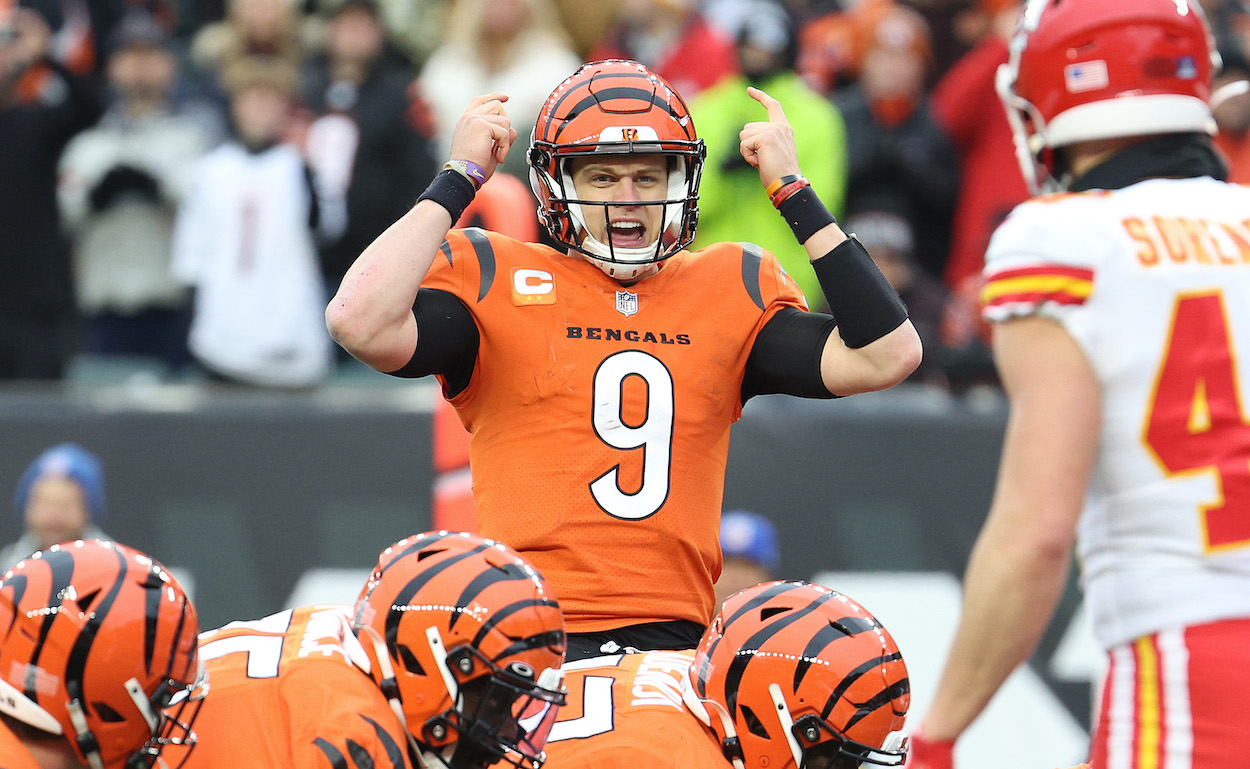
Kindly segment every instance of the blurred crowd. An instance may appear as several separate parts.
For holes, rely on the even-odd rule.
[[[493,91],[509,94],[508,110],[524,142],[545,95],[583,61],[621,56],[639,60],[670,81],[685,97],[708,148],[697,246],[721,240],[751,240],[775,252],[815,305],[824,304],[806,258],[737,150],[742,124],[764,117],[744,87],[755,84],[781,101],[795,130],[803,170],[839,219],[863,241],[906,302],[925,344],[925,361],[912,380],[959,392],[996,382],[977,299],[983,255],[991,231],[1026,194],[994,83],[1022,4],[1013,0],[348,0],[0,0],[0,380],[62,380],[83,360],[141,361],[160,376],[274,387],[314,387],[349,363],[325,333],[322,309],[355,256],[413,203],[447,158],[451,129],[472,96]],[[515,151],[461,220],[535,241],[539,237],[523,150]],[[1225,62],[1217,86],[1250,76],[1250,2],[1203,0]],[[1234,84],[1217,95],[1218,145],[1231,162],[1233,181],[1250,181],[1250,98]]]

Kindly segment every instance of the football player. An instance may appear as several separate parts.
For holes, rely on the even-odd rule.
[[[402,540],[384,550],[354,606],[316,605],[284,611],[257,621],[232,623],[202,635],[200,648],[212,683],[196,725],[199,740],[184,769],[271,769],[278,766],[294,769],[478,769],[495,763],[533,769],[541,764],[545,740],[563,697],[561,666],[565,639],[560,609],[540,576],[510,548],[466,533],[430,532]]]
[[[378,370],[406,378],[435,374],[470,432],[478,531],[518,548],[550,581],[567,615],[571,658],[618,649],[693,649],[714,612],[713,583],[721,568],[718,533],[730,428],[748,398],[765,392],[827,398],[889,387],[906,377],[919,363],[920,343],[905,308],[858,242],[842,232],[801,173],[782,104],[752,88],[764,119],[744,126],[740,150],[808,253],[836,317],[808,312],[804,297],[770,252],[751,243],[721,243],[690,253],[698,215],[698,188],[705,151],[681,97],[641,64],[614,60],[586,64],[555,89],[539,113],[527,156],[542,223],[554,247],[521,243],[489,231],[448,229],[516,140],[501,93],[477,97],[460,119],[452,144],[452,159],[411,210],[368,247],[349,271],[326,311],[330,331],[349,352]]]
[[[203,696],[203,671],[197,652],[198,623],[195,610],[181,586],[157,561],[129,547],[97,539],[57,544],[22,559],[0,578],[0,767],[6,769],[149,769],[170,745],[186,746],[195,742],[191,726]]]
[[[839,769],[901,765],[906,752],[903,726],[910,699],[908,673],[898,648],[882,624],[853,600],[831,589],[800,582],[771,582],[750,587],[729,597],[695,651],[663,651],[607,656],[566,666],[569,695],[548,744],[548,769],[721,768],[728,769]]]
[[[952,765],[952,746],[1014,668],[1029,658],[1054,613],[1076,545],[1090,620],[1110,662],[1095,717],[1089,766],[1206,769],[1243,765],[1250,750],[1250,666],[1243,664],[1250,641],[1250,356],[1250,190],[1224,182],[1226,166],[1212,146],[1212,77],[1220,62],[1197,0],[1033,0],[1027,4],[997,84],[1014,130],[1024,178],[1040,196],[1017,207],[995,232],[986,257],[983,317],[994,324],[993,350],[1011,405],[994,500],[967,567],[962,618],[934,700],[913,742],[914,768],[939,769]]]

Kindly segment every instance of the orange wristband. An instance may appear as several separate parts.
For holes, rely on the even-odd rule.
[[[779,209],[782,204],[787,199],[805,187],[810,187],[810,183],[806,178],[800,177],[797,181],[793,181],[779,188],[771,197],[771,201],[775,208]]]
[[[778,178],[766,187],[766,192],[771,200],[780,189],[786,185],[804,178],[801,174],[792,174]]]

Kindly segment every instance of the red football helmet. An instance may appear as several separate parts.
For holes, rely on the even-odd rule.
[[[501,760],[519,767],[539,767],[544,759],[543,749],[564,696],[562,666],[566,642],[561,609],[539,574],[513,550],[501,544],[470,534],[438,531],[403,539],[384,551],[356,602],[354,628],[370,660],[371,674],[405,724],[418,754],[427,766],[484,767]]]
[[[79,541],[55,545],[18,563],[0,580],[0,712],[41,731],[64,736],[80,761],[94,769],[145,769],[152,766],[166,744],[193,744],[191,726],[206,688],[197,650],[198,617],[185,592],[160,564],[130,548],[107,541]]]
[[[527,158],[531,168],[531,186],[539,201],[539,219],[554,240],[582,253],[613,278],[631,278],[642,272],[646,266],[676,254],[693,240],[698,217],[698,190],[706,149],[696,132],[685,102],[666,82],[636,61],[608,60],[585,64],[553,90],[543,106],[536,121]],[[583,206],[608,204],[582,199],[574,187],[568,160],[576,156],[601,155],[660,154],[668,157],[669,172],[666,199],[649,204],[663,206],[663,231],[654,244],[639,248],[622,248],[600,242],[587,231]]]
[[[906,739],[902,730],[910,700],[908,674],[899,649],[885,628],[866,610],[841,593],[807,582],[775,582],[763,583],[729,596],[702,639],[691,667],[686,700],[692,711],[718,736],[725,756],[738,769],[829,769],[866,765],[901,766],[906,756]]]
[[[998,69],[996,86],[1012,126],[1019,163],[1033,194],[1061,188],[1054,178],[1053,148],[1098,139],[1180,132],[1216,132],[1210,104],[1212,78],[1221,61],[1199,3],[1183,0],[1029,0],[1010,46],[1010,60]]]

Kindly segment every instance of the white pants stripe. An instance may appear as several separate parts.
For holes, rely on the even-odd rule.
[[[1107,769],[1191,769],[1193,757],[1193,734],[1188,673],[1189,656],[1182,629],[1163,631],[1154,636],[1110,649],[1111,666],[1107,691],[1102,694],[1108,701],[1107,724]]]

